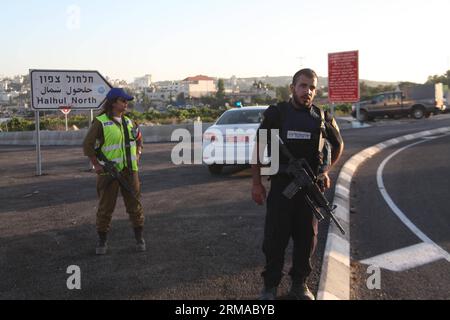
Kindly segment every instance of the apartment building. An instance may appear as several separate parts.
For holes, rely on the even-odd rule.
[[[187,96],[194,98],[199,98],[203,96],[207,96],[215,94],[217,92],[217,88],[215,83],[215,79],[207,76],[201,75],[196,76],[187,78],[182,81],[187,87]]]

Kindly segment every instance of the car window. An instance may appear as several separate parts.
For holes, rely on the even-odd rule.
[[[230,111],[226,112],[221,116],[217,122],[217,124],[227,125],[228,124],[256,124],[261,122],[262,118],[262,114],[265,110],[240,110],[238,111]]]
[[[383,96],[385,95],[380,95],[376,97],[375,98],[376,103],[380,103],[383,102],[385,97]]]

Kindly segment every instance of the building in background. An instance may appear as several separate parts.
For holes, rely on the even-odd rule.
[[[133,81],[132,87],[136,89],[141,89],[150,88],[150,87],[152,83],[152,75],[148,74],[144,75],[146,76],[135,78],[134,83]]]
[[[203,96],[207,96],[214,95],[217,91],[216,83],[215,79],[207,76],[202,75],[198,75],[194,77],[189,77],[183,80],[182,82],[188,90],[184,93],[189,97],[195,98],[199,98]]]

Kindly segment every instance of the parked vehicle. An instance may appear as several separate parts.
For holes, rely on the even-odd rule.
[[[445,108],[444,99],[443,86],[440,82],[440,84],[420,85],[402,88],[401,90],[381,93],[359,103],[360,111],[360,121],[372,120],[376,117],[382,117],[386,116],[393,117],[397,115],[403,116],[408,115],[418,119],[442,112]],[[352,116],[356,118],[356,109],[357,105],[352,105]]]
[[[203,161],[206,163],[211,174],[219,174],[225,165],[249,164],[250,162],[255,141],[256,132],[260,125],[262,119],[262,115],[268,106],[248,106],[250,107],[235,108],[227,111],[210,127],[205,132],[203,136]],[[215,152],[210,151],[215,150]]]
[[[448,91],[445,93],[444,102],[444,110],[441,112],[446,113],[450,112],[450,105],[449,107],[450,99],[450,91]]]

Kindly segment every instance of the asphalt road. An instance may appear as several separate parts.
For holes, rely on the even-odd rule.
[[[221,176],[212,177],[203,165],[174,166],[170,161],[170,153],[175,143],[147,144],[144,151],[141,174],[143,202],[146,213],[146,237],[148,252],[135,254],[132,232],[121,200],[119,201],[113,219],[113,229],[110,239],[110,253],[103,257],[95,257],[95,214],[97,202],[95,190],[95,176],[88,170],[88,163],[79,147],[57,147],[43,148],[43,177],[35,177],[35,152],[33,147],[0,147],[0,299],[254,299],[259,293],[262,283],[260,275],[265,262],[261,249],[265,208],[254,205],[250,196],[251,181],[249,170],[244,168],[227,168]],[[450,125],[449,116],[439,116],[417,121],[409,119],[375,122],[371,128],[342,130],[346,148],[342,159],[330,174],[334,180],[342,164],[355,153],[376,143],[401,135],[437,127]],[[314,270],[309,280],[313,293],[317,291],[320,268],[326,237],[327,225],[322,222],[319,232],[319,246],[313,261]],[[82,274],[82,289],[71,291],[66,288],[67,268],[72,265],[80,266]],[[288,289],[288,280],[286,276],[282,283],[281,295]],[[287,253],[286,272],[291,264]],[[331,199],[334,193],[331,189],[326,195]]]
[[[434,139],[421,139],[405,143],[385,150],[363,165],[354,178],[352,186],[352,229],[351,242],[354,276],[352,299],[450,299],[450,238],[449,234],[450,226],[450,134]],[[367,273],[367,267],[378,264],[380,268],[380,287],[369,289],[364,280],[369,278],[374,272]],[[377,181],[377,171],[383,161],[398,149],[399,153],[389,160]],[[402,221],[395,213],[398,208],[411,223]],[[437,247],[441,247],[443,255],[435,252]],[[386,192],[387,198],[379,190],[380,186]]]
[[[204,165],[175,166],[169,160],[174,143],[146,145],[141,172],[143,205],[146,213],[146,238],[148,250],[144,253],[135,253],[132,233],[122,201],[118,201],[110,239],[110,253],[103,257],[95,256],[96,235],[95,230],[96,195],[94,174],[86,171],[88,164],[80,148],[57,147],[43,148],[43,177],[35,177],[35,152],[33,148],[15,147],[1,147],[0,165],[2,178],[0,185],[0,299],[253,299],[257,297],[262,285],[260,275],[265,261],[261,249],[265,208],[254,205],[250,196],[251,185],[250,170],[243,168],[226,168],[224,174],[213,178]],[[66,286],[66,269],[72,265],[80,266],[82,274],[82,290],[70,292]],[[317,290],[322,255],[318,253],[314,262],[316,269],[310,280],[313,289]],[[323,252],[327,232],[322,232],[319,252]],[[288,289],[287,277],[282,284],[281,295]],[[287,259],[287,270],[291,262]]]

